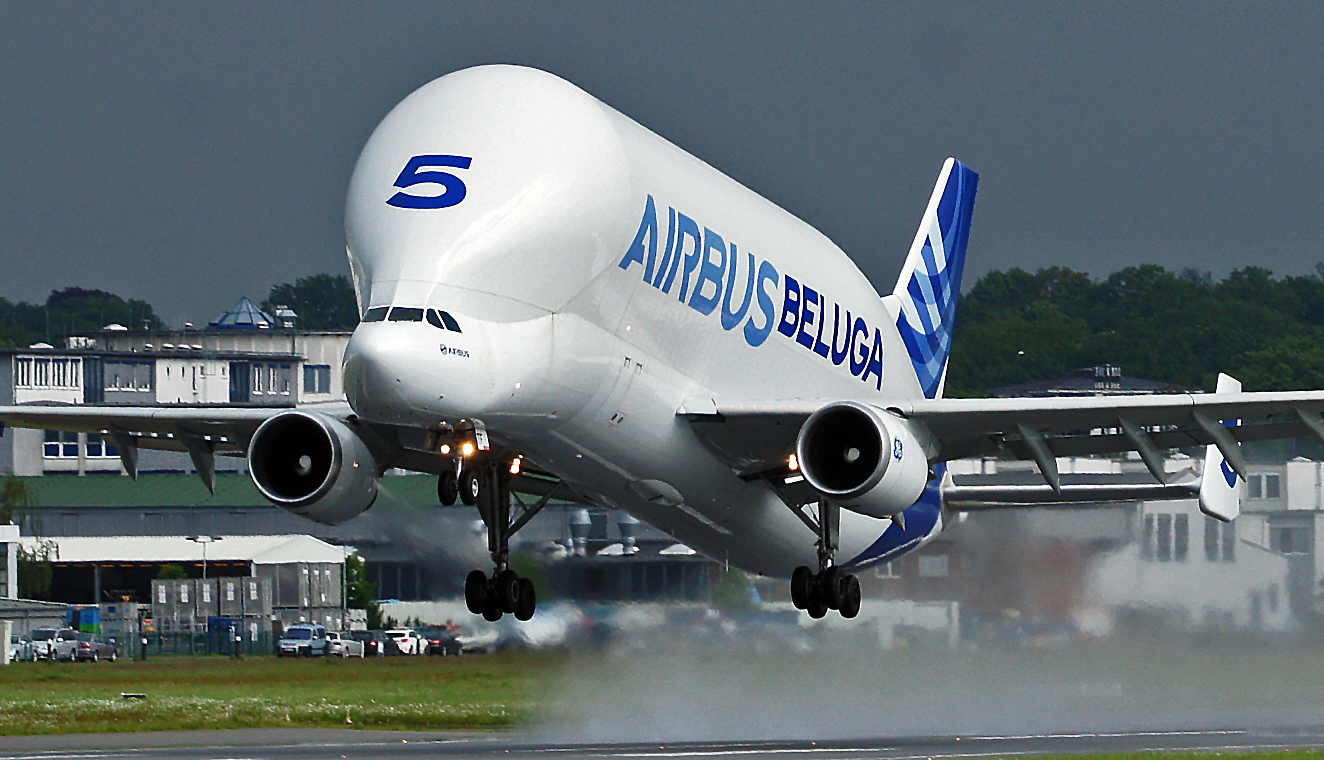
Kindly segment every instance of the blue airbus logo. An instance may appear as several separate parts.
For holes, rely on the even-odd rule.
[[[899,462],[903,457],[903,444],[900,438],[894,438],[893,447],[893,457]]]
[[[644,282],[670,295],[679,278],[678,300],[707,317],[719,311],[722,328],[729,331],[742,324],[745,343],[756,348],[765,342],[773,330],[835,365],[847,364],[851,374],[866,382],[872,377],[881,391],[883,338],[880,330],[816,289],[789,275],[782,276],[770,261],[758,259],[751,251],[741,252],[734,241],[729,243],[719,234],[668,206],[666,240],[659,250],[661,227],[655,199],[648,195],[637,234],[618,265],[625,271],[638,262]],[[774,296],[779,283],[782,287],[782,309],[778,318]]]
[[[1235,487],[1237,476],[1236,472],[1231,467],[1227,461],[1224,458],[1220,468],[1229,487]]]

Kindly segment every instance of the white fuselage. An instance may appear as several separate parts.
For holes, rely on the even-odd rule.
[[[843,252],[815,229],[561,79],[533,69],[492,65],[458,72],[426,85],[393,109],[371,137],[354,170],[347,203],[347,243],[361,311],[389,305],[433,309],[452,315],[461,332],[423,321],[361,323],[346,352],[346,388],[355,411],[369,420],[427,428],[479,418],[497,440],[609,506],[623,509],[706,554],[762,574],[787,575],[795,565],[815,563],[815,537],[761,481],[745,482],[710,453],[676,412],[687,399],[904,398],[921,395],[914,373],[881,359],[906,353],[895,330],[896,315]],[[890,522],[844,513],[840,557],[847,562],[879,538]],[[654,500],[659,481],[680,493],[682,504]],[[398,194],[415,197],[423,209],[388,204]]]

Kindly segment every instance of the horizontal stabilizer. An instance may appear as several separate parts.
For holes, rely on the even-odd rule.
[[[944,485],[942,493],[944,505],[954,511],[978,511],[1004,508],[1057,506],[1087,508],[1116,502],[1187,499],[1197,496],[1199,482],[1193,479],[1187,482],[1171,484],[1108,484],[1062,485],[1056,490],[1046,485],[1012,485],[978,486]]]

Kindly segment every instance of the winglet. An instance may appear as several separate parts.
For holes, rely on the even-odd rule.
[[[1206,454],[1199,494],[1200,510],[1210,517],[1229,523],[1238,516],[1240,511],[1241,491],[1238,474],[1228,462],[1217,444],[1209,444],[1206,448]],[[1239,393],[1241,389],[1241,382],[1227,375],[1219,374],[1215,393]]]
[[[897,325],[926,398],[936,398],[941,396],[951,344],[977,184],[978,175],[953,157],[945,162],[893,293],[902,303]]]

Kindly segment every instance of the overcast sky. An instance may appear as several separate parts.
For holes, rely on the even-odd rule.
[[[1188,3],[548,3],[26,3],[0,3],[0,296],[42,302],[50,290],[76,284],[149,300],[168,323],[207,322],[243,294],[260,300],[273,284],[324,271],[345,273],[342,213],[348,175],[369,132],[395,103],[428,80],[463,67],[500,61],[540,67],[564,77],[817,227],[845,249],[882,290],[890,289],[942,160],[954,154],[982,174],[965,283],[991,269],[1064,265],[1099,275],[1142,262],[1226,272],[1253,263],[1283,274],[1309,274],[1324,257],[1324,96],[1324,4]]]

